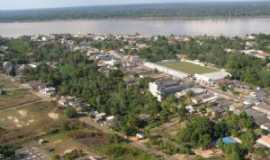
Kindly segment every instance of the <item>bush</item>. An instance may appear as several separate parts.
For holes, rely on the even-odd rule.
[[[69,118],[74,118],[78,116],[78,114],[76,110],[74,108],[70,107],[68,108],[66,108],[64,112],[65,116]]]

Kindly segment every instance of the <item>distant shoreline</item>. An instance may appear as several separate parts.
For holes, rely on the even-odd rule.
[[[21,10],[15,10],[11,11],[5,10],[0,11],[0,22],[40,22],[44,21],[65,20],[80,20],[82,19],[87,20],[122,19],[131,19],[172,20],[178,19],[183,20],[219,19],[249,18],[266,17],[270,17],[270,2],[264,1],[258,1],[256,2],[253,1],[249,2],[222,2],[216,3],[212,2],[204,3],[173,3],[151,4],[128,5],[110,6],[89,6],[81,7],[61,8],[43,9]]]
[[[245,19],[253,19],[270,18],[270,15],[265,15],[263,16],[237,16],[227,17],[217,16],[199,17],[120,17],[102,18],[66,18],[68,19],[60,18],[51,19],[33,20],[15,20],[1,21],[0,19],[0,24],[3,23],[36,23],[60,21],[89,21],[116,20],[153,20],[160,21],[158,20],[166,21],[181,20],[185,21],[200,20],[226,20]]]

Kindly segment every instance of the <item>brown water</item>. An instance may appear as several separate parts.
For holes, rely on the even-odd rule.
[[[68,33],[75,34],[79,33],[83,34],[88,33],[93,33],[106,34],[110,33],[115,34],[133,34],[137,32],[142,34],[146,36],[157,35],[167,35],[171,34],[182,35],[203,35],[205,34],[210,35],[239,36],[254,33],[270,33],[270,17],[257,17],[253,18],[245,18],[223,19],[197,19],[193,20],[173,19],[166,20],[162,19],[128,19],[84,20],[69,20],[65,21],[61,20],[54,21],[38,22],[22,22],[4,23],[0,23],[0,36],[13,37],[23,35],[46,34],[58,33],[59,34],[64,33]]]

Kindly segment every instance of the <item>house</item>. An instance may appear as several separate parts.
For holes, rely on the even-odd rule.
[[[105,120],[106,114],[107,113],[102,113],[104,112],[96,114],[95,119],[96,122],[99,122]]]
[[[240,103],[235,103],[237,104],[233,104],[229,106],[229,111],[233,112],[234,114],[239,115],[244,111],[244,108],[242,104]]]
[[[211,112],[214,117],[216,117],[222,115],[225,111],[225,106],[221,105],[213,105],[210,109]]]
[[[54,96],[56,93],[56,89],[53,87],[46,87],[42,89],[39,91],[42,95],[49,97]]]
[[[202,74],[195,74],[194,77],[196,80],[196,82],[202,85],[214,85],[217,81],[224,80],[226,78],[231,76],[231,74],[223,70],[219,71],[210,73]]]
[[[222,138],[223,143],[226,144],[231,144],[242,143],[240,139],[239,138],[228,136],[230,137],[226,137]]]
[[[141,132],[137,132],[139,133],[136,133],[136,138],[138,138],[140,140],[145,138],[145,134]]]
[[[116,59],[112,57],[112,58],[105,60],[103,60],[103,64],[107,65],[108,66],[114,66],[118,64],[119,64],[119,60]]]
[[[218,96],[210,93],[204,93],[206,94],[202,94],[191,98],[191,101],[195,104],[202,104],[206,103],[215,102],[218,98]]]
[[[136,67],[142,64],[143,63],[141,59],[140,60],[139,56],[135,55],[127,55],[129,56],[124,56],[124,63],[123,63],[125,67]]]
[[[208,92],[207,91],[207,90],[202,88],[198,88],[192,87],[194,88],[189,88],[182,90],[184,91],[178,92],[175,94],[177,98],[179,98],[183,96],[188,94],[190,91],[192,94],[192,96],[197,96],[201,95]]]
[[[32,63],[28,64],[29,67],[35,69],[33,68],[37,68],[39,64],[37,63]]]
[[[96,35],[94,38],[95,41],[103,41],[108,38],[105,36],[100,35]]]
[[[189,105],[185,107],[188,112],[190,113],[194,113],[195,111],[194,107],[190,105]]]
[[[58,104],[62,106],[68,106],[69,105],[69,101],[73,99],[75,97],[65,96],[61,96],[59,100],[58,99]]]
[[[253,109],[265,114],[268,114],[266,115],[270,116],[270,105],[269,105],[265,103],[261,103],[252,107]]]
[[[270,137],[268,134],[267,136],[263,136],[259,138],[256,142],[261,145],[266,146],[264,147],[270,148]]]
[[[15,68],[16,68],[14,64],[8,61],[4,61],[6,62],[3,62],[2,67],[3,71],[7,74],[11,75],[11,74],[15,73]]]
[[[158,99],[158,101],[162,101],[166,96],[175,94],[175,93],[180,91],[186,88],[184,87],[186,86],[179,84],[179,82],[178,81],[170,80],[157,80],[159,81],[151,82],[149,84],[149,90],[152,95]]]
[[[114,120],[116,118],[113,116],[108,116],[107,118],[106,116],[106,121],[110,122]]]
[[[265,123],[260,125],[260,128],[269,132],[270,132],[270,119],[269,122]]]
[[[255,123],[262,128],[261,126],[269,122],[270,122],[270,121],[267,117],[267,115],[251,108],[249,108],[244,111],[246,112],[248,116],[252,117]]]
[[[252,49],[248,50],[241,50],[241,54],[242,53],[246,55],[261,59],[263,59],[263,60],[268,58],[269,56],[270,58],[270,54],[261,50],[257,50]]]
[[[246,106],[250,106],[259,104],[259,103],[258,99],[254,96],[248,96],[244,98],[244,102],[243,102]]]

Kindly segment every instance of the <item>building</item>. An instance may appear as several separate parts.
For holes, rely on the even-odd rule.
[[[198,88],[192,87],[194,88],[188,88],[180,92],[178,92],[175,94],[177,98],[179,98],[183,96],[189,94],[187,93],[192,93],[192,96],[197,96],[207,93],[207,90],[202,88]]]
[[[231,137],[226,137],[222,138],[223,143],[226,144],[231,144],[242,143],[240,139],[235,137],[233,137],[229,136]]]
[[[179,81],[169,80],[157,80],[159,81],[151,82],[149,84],[149,90],[152,95],[158,99],[158,101],[162,101],[162,99],[169,95],[172,95],[186,88],[182,85],[177,82]]]
[[[102,113],[104,112],[100,113],[99,113],[95,115],[95,120],[96,122],[100,122],[106,120],[106,113]]]
[[[270,148],[270,137],[268,134],[267,136],[263,136],[256,141],[257,143],[264,146],[268,148]]]
[[[195,104],[201,104],[208,103],[212,103],[216,102],[219,97],[217,95],[209,93],[204,93],[206,94],[202,94],[191,98],[191,101]]]
[[[268,114],[266,115],[270,116],[270,105],[269,105],[265,103],[261,103],[252,107],[253,109],[265,114]]]
[[[12,62],[7,61],[3,62],[2,67],[2,68],[6,74],[11,75],[15,73],[16,67]]]
[[[270,119],[269,122],[265,123],[261,125],[260,124],[260,128],[269,132],[270,132]]]
[[[136,133],[136,139],[137,137],[140,141],[141,140],[145,138],[145,134],[141,132],[137,132],[139,133]]]
[[[245,97],[244,102],[243,103],[247,106],[258,105],[259,103],[258,99],[254,96],[248,95],[250,96]]]
[[[267,115],[251,108],[249,108],[244,111],[246,112],[248,116],[252,117],[255,123],[263,129],[264,129],[268,126],[264,125],[270,122],[270,121],[267,117]]]
[[[45,96],[50,97],[55,95],[56,93],[56,89],[53,87],[46,87],[42,89],[39,91],[39,92]]]
[[[212,85],[216,83],[217,81],[224,80],[226,78],[231,76],[231,74],[223,70],[221,70],[221,71],[209,73],[203,74],[195,74],[194,77],[196,79],[197,83],[201,84],[202,85]]]
[[[263,60],[268,58],[269,56],[270,58],[270,54],[261,50],[256,50],[250,49],[252,50],[243,50],[240,52],[246,55],[261,59],[263,59]]]

